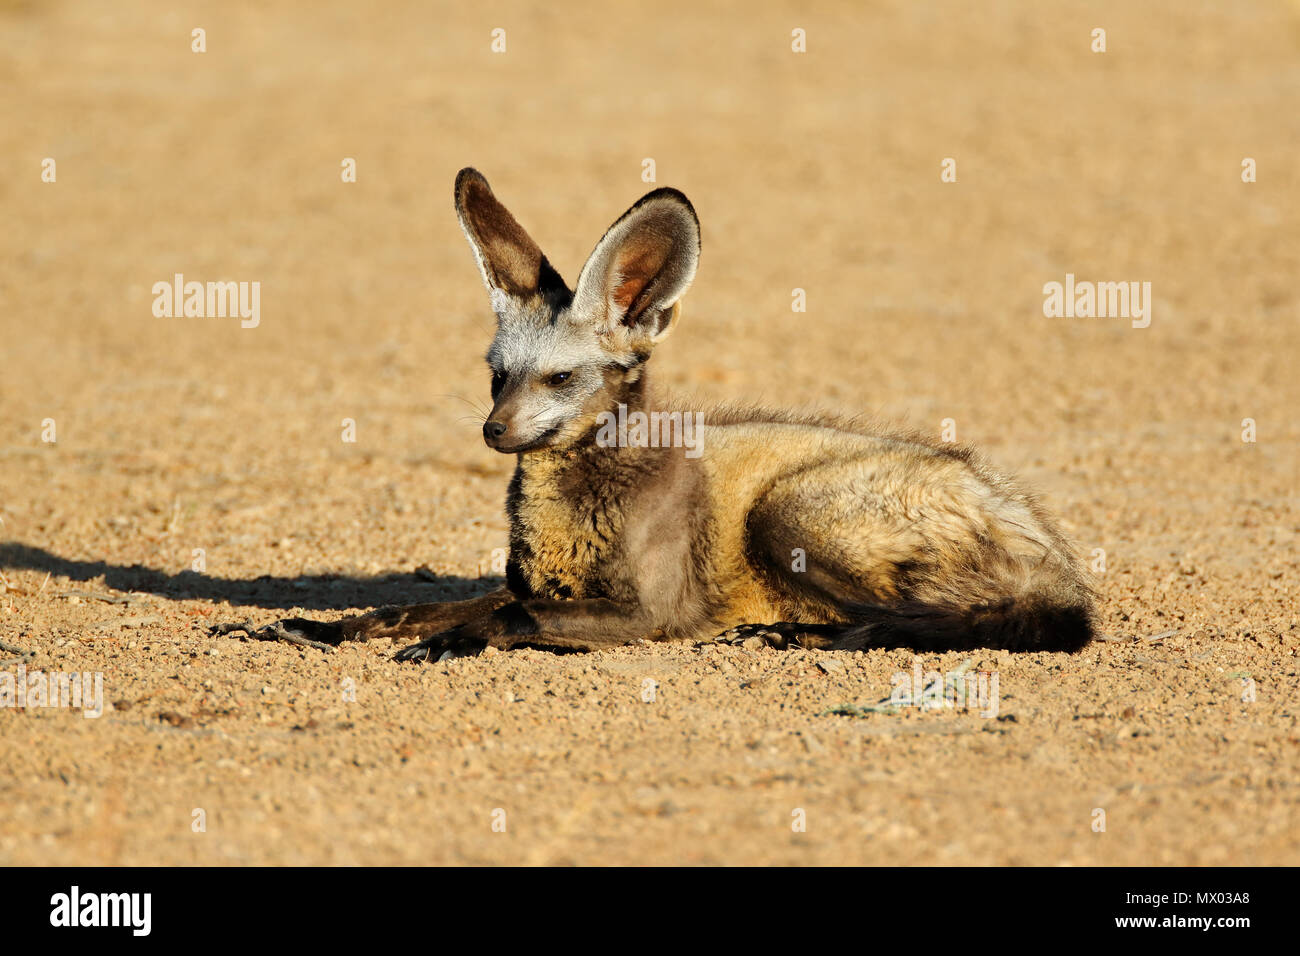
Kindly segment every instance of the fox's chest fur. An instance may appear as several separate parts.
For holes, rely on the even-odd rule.
[[[607,573],[615,561],[624,529],[622,502],[609,493],[612,489],[584,487],[571,456],[535,456],[529,463],[519,465],[510,486],[507,508],[511,526],[510,573],[512,587],[520,583],[531,596],[558,599],[605,597]]]
[[[716,516],[710,504],[705,472],[679,454],[664,454],[662,450],[607,449],[582,453],[531,455],[517,467],[506,502],[511,526],[511,552],[507,573],[509,586],[528,596],[564,600],[603,598],[618,602],[633,602],[649,611],[656,624],[654,637],[685,633],[715,618],[727,575],[719,573]]]

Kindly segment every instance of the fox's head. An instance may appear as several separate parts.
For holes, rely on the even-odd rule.
[[[456,209],[490,295],[499,328],[488,352],[493,407],[482,430],[488,446],[508,454],[573,444],[591,431],[600,413],[614,410],[631,385],[639,380],[652,349],[669,334],[678,316],[679,301],[694,277],[700,250],[699,223],[691,203],[677,190],[662,188],[646,194],[608,229],[582,268],[572,292],[532,239],[493,194],[484,176],[468,167],[459,173],[455,186]]]

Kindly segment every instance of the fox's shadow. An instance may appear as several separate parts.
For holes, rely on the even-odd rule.
[[[119,592],[143,592],[174,600],[205,600],[275,610],[334,611],[463,599],[485,593],[503,582],[499,579],[438,575],[435,581],[407,573],[392,573],[370,577],[325,574],[290,577],[262,576],[250,579],[228,579],[190,570],[174,574],[140,565],[122,566],[100,561],[81,561],[63,558],[36,547],[13,542],[0,543],[0,570],[34,570],[84,583],[102,577],[106,587]]]

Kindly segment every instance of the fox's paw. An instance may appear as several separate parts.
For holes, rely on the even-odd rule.
[[[248,621],[217,624],[210,628],[208,633],[212,636],[221,636],[240,633],[254,640],[279,640],[311,647],[327,651],[344,640],[344,633],[340,622],[321,622],[298,618],[292,618],[277,621],[259,628]]]
[[[442,632],[398,651],[391,659],[398,662],[413,661],[421,662],[430,661],[438,662],[463,657],[474,656],[480,653],[486,645],[485,641],[474,638],[465,633],[466,628],[462,626]]]
[[[416,644],[402,649],[393,658],[398,661],[417,660],[441,660],[478,655],[488,645],[505,650],[539,636],[536,621],[517,603],[511,603],[498,608],[492,612],[436,634]]]
[[[715,636],[712,641],[705,643],[721,643],[744,646],[749,649],[756,649],[763,646],[783,649],[788,646],[788,635],[781,632],[781,624],[747,624],[735,627]]]
[[[829,634],[836,630],[835,626],[806,624],[795,622],[778,622],[770,624],[748,624],[737,626],[716,636],[712,642],[739,645],[751,650],[766,647],[784,650],[794,647],[819,648],[829,646]]]

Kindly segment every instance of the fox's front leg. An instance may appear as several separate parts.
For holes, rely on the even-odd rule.
[[[333,622],[325,622],[299,618],[285,619],[277,623],[284,630],[309,640],[336,646],[345,641],[364,641],[379,638],[407,641],[431,636],[492,613],[496,609],[515,601],[517,596],[507,588],[500,588],[483,596],[463,601],[382,607],[370,612]],[[233,627],[224,624],[220,633],[228,633]],[[236,625],[233,629],[248,629]]]
[[[530,599],[504,604],[486,615],[435,635],[398,652],[393,659],[398,661],[436,659],[445,651],[474,651],[489,646],[505,649],[521,645],[531,645],[587,651],[629,644],[639,639],[662,637],[662,632],[653,627],[640,608],[604,599],[554,600]]]

